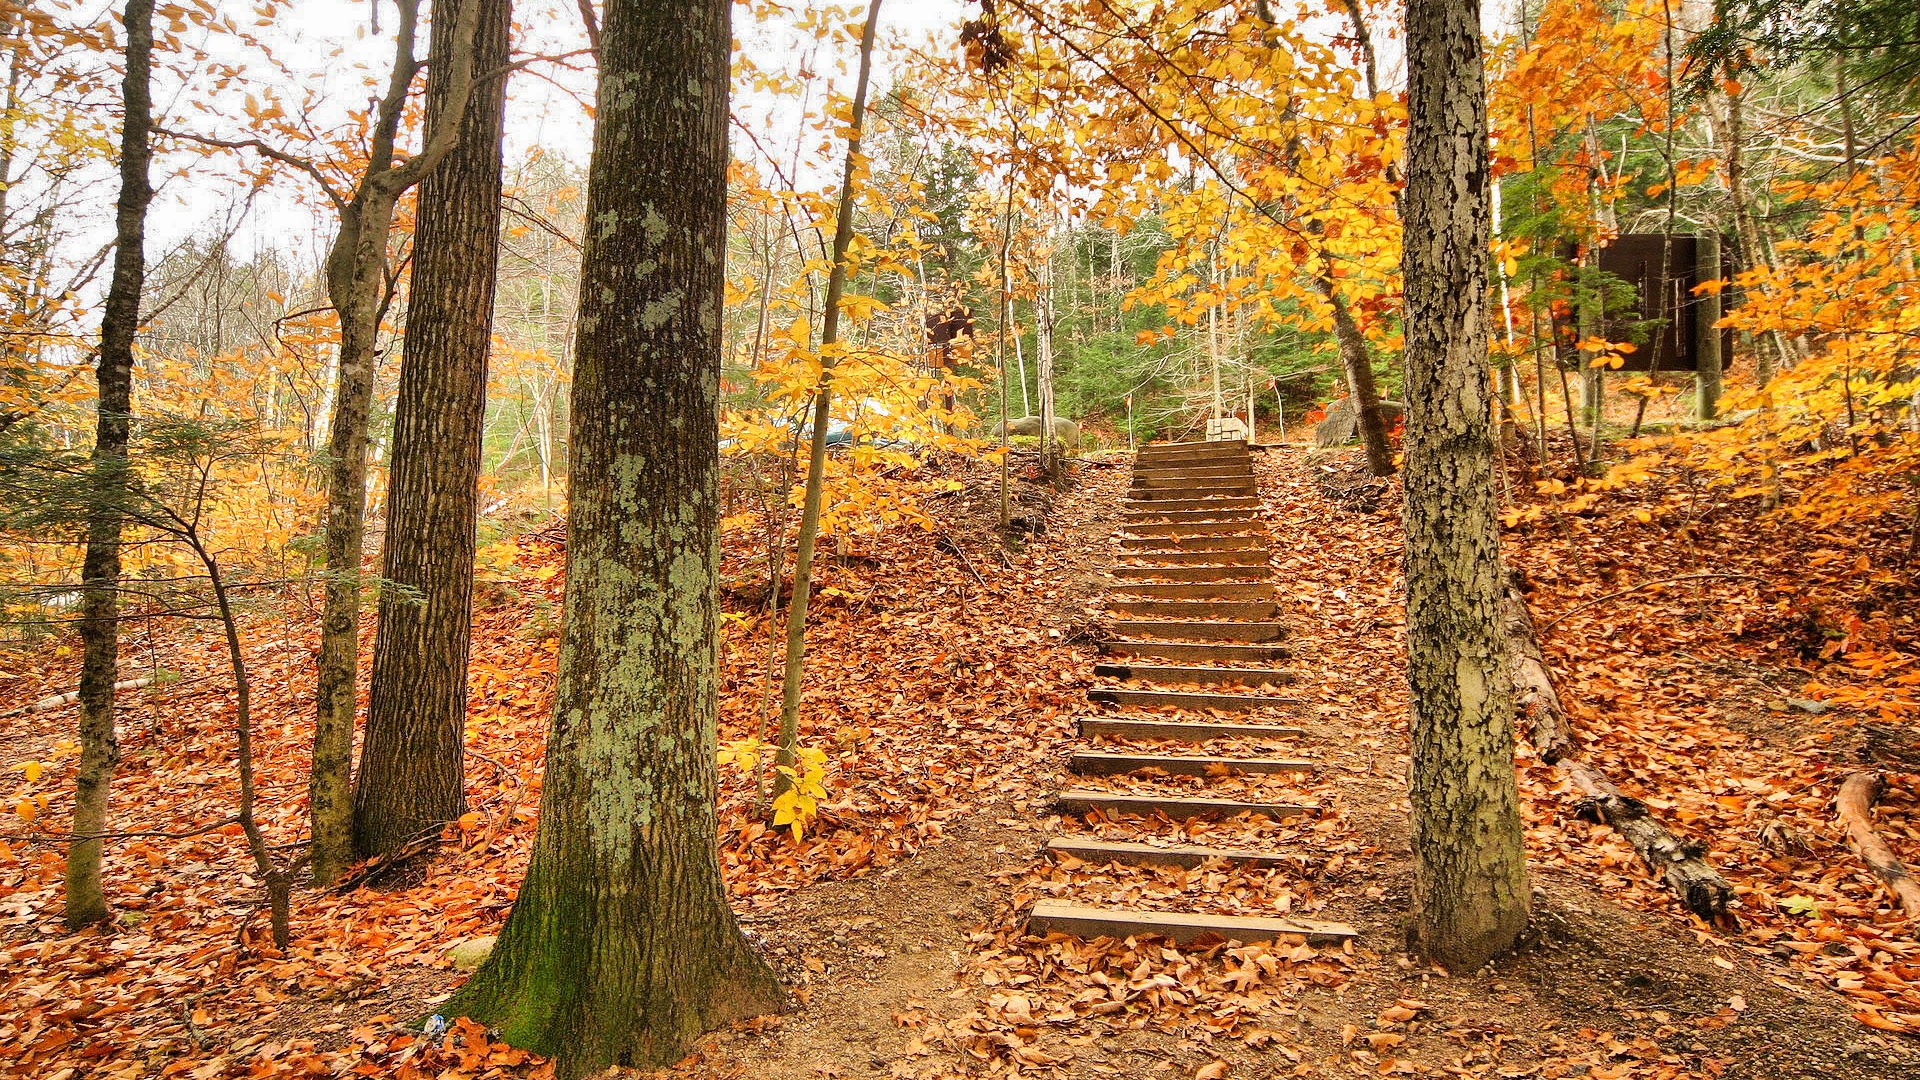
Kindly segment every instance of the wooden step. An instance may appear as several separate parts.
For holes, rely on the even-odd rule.
[[[1119,565],[1112,568],[1109,573],[1122,587],[1130,587],[1132,583],[1260,583],[1266,581],[1270,573],[1265,565],[1243,566],[1212,565],[1166,566]]]
[[[1256,494],[1256,483],[1251,477],[1197,476],[1170,474],[1154,474],[1136,477],[1128,492],[1128,497],[1135,500],[1174,499],[1191,499],[1217,496],[1228,497],[1248,497]]]
[[[1086,906],[1055,900],[1041,900],[1028,912],[1027,933],[1038,936],[1055,933],[1084,938],[1109,937],[1162,936],[1180,945],[1217,939],[1245,943],[1299,937],[1311,944],[1334,944],[1358,937],[1357,931],[1347,924],[1317,920],[1146,911]]]
[[[1185,552],[1200,551],[1228,551],[1258,549],[1266,549],[1269,538],[1260,534],[1245,533],[1236,535],[1217,535],[1174,537],[1150,536],[1121,536],[1119,545],[1128,552],[1159,551]]]
[[[1126,689],[1121,688],[1093,688],[1086,692],[1087,700],[1092,703],[1110,706],[1149,707],[1168,707],[1187,710],[1249,711],[1271,708],[1290,708],[1302,705],[1302,700],[1295,698],[1253,694],[1213,693],[1196,691]]]
[[[1168,684],[1270,686],[1294,684],[1299,677],[1292,671],[1268,668],[1239,668],[1203,666],[1105,663],[1095,665],[1095,677]]]
[[[1267,662],[1291,659],[1294,654],[1289,647],[1277,645],[1230,644],[1118,639],[1100,642],[1097,648],[1102,654],[1147,659],[1220,663],[1241,662]]]
[[[1078,735],[1086,738],[1109,737],[1144,739],[1165,739],[1194,742],[1223,738],[1293,739],[1304,735],[1304,729],[1294,726],[1210,720],[1176,720],[1169,718],[1101,717],[1088,717],[1077,720]]]
[[[1254,476],[1249,465],[1244,463],[1202,464],[1195,463],[1159,467],[1151,466],[1136,466],[1131,473],[1134,486],[1141,486],[1162,481],[1174,482],[1201,481],[1211,482],[1254,483]]]
[[[1251,468],[1251,454],[1244,449],[1217,448],[1211,449],[1136,454],[1132,463],[1135,468],[1229,465]]]
[[[1164,512],[1201,511],[1214,512],[1243,511],[1258,511],[1260,507],[1259,499],[1248,496],[1224,496],[1212,498],[1158,498],[1143,500],[1126,500],[1121,504],[1122,514],[1158,514]]]
[[[1261,525],[1256,519],[1249,518],[1241,521],[1224,520],[1167,522],[1122,522],[1121,529],[1126,535],[1142,537],[1189,537],[1223,535],[1253,534],[1263,532]]]
[[[1258,620],[1270,618],[1279,613],[1279,604],[1273,600],[1119,599],[1109,599],[1107,606],[1111,611],[1130,616],[1149,616],[1185,619],[1221,619]]]
[[[1275,621],[1227,621],[1219,622],[1164,620],[1123,620],[1110,621],[1107,628],[1120,637],[1153,640],[1189,640],[1257,644],[1281,640],[1288,633],[1286,624]]]
[[[1176,510],[1123,510],[1119,518],[1125,525],[1154,522],[1207,521],[1229,520],[1234,521],[1256,521],[1260,520],[1257,507],[1242,507],[1219,509],[1203,508]]]
[[[1057,837],[1047,842],[1046,853],[1053,858],[1068,857],[1098,865],[1117,863],[1128,865],[1166,865],[1192,868],[1214,860],[1259,868],[1280,868],[1298,866],[1298,856],[1242,849],[1227,849],[1193,845],[1156,846],[1152,844],[1084,838]]]
[[[1304,759],[1267,757],[1253,758],[1200,755],[1154,755],[1077,751],[1070,756],[1069,770],[1077,775],[1096,776],[1113,776],[1149,769],[1157,769],[1174,775],[1257,774],[1262,775],[1313,771],[1318,766]]]
[[[1248,448],[1244,440],[1204,439],[1182,441],[1152,442],[1142,445],[1136,453],[1142,455],[1162,453],[1203,452],[1235,452],[1246,453]]]
[[[1271,599],[1276,595],[1276,587],[1271,581],[1244,582],[1143,582],[1124,580],[1114,582],[1110,591],[1135,596],[1162,599],[1211,600],[1248,600]]]
[[[1209,551],[1145,551],[1123,550],[1119,553],[1123,567],[1200,565],[1209,566],[1256,566],[1265,569],[1272,555],[1267,549],[1248,549]]]
[[[1281,820],[1319,812],[1319,806],[1285,803],[1255,803],[1240,800],[1144,794],[1124,794],[1085,789],[1073,789],[1060,793],[1055,800],[1056,809],[1063,814],[1079,815],[1097,812],[1108,817],[1125,813],[1145,817],[1162,815],[1174,821],[1223,819],[1246,813]]]

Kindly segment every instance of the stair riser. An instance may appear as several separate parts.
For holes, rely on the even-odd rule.
[[[1253,535],[1261,531],[1258,521],[1250,519],[1242,521],[1202,521],[1155,523],[1123,522],[1121,526],[1124,533],[1136,537],[1163,537],[1172,538],[1229,535]]]
[[[1107,641],[1098,645],[1101,654],[1147,660],[1188,661],[1198,663],[1221,662],[1271,662],[1292,659],[1292,651],[1285,646],[1187,643],[1147,641]]]
[[[1271,557],[1270,552],[1264,549],[1244,549],[1215,551],[1123,551],[1120,556],[1128,561],[1119,565],[1132,568],[1171,567],[1198,565],[1205,566],[1266,567]]]
[[[1134,583],[1261,583],[1269,576],[1265,566],[1173,566],[1151,567],[1119,566],[1111,571],[1113,577],[1125,586]]]
[[[1288,634],[1285,625],[1272,622],[1248,622],[1199,623],[1170,620],[1114,620],[1108,624],[1113,633],[1127,637],[1154,640],[1231,642],[1241,644],[1260,644],[1281,640]]]
[[[1026,925],[1027,933],[1041,937],[1052,932],[1085,938],[1103,937],[1122,938],[1152,935],[1166,938],[1180,945],[1212,940],[1256,942],[1301,937],[1311,944],[1329,945],[1353,939],[1358,933],[1349,925],[1321,921],[1218,916],[1195,913],[1158,913],[1089,908],[1058,901],[1041,901],[1030,911]]]
[[[1116,599],[1108,602],[1108,609],[1122,615],[1160,617],[1188,620],[1227,619],[1255,621],[1270,620],[1279,613],[1279,605],[1271,601],[1220,601],[1165,599],[1144,599],[1138,600]]]
[[[1095,677],[1163,685],[1186,686],[1257,687],[1292,685],[1298,681],[1297,675],[1289,671],[1266,669],[1237,669],[1174,665],[1132,664],[1097,664],[1094,670]]]
[[[1171,797],[1063,794],[1056,801],[1056,808],[1061,814],[1082,815],[1096,812],[1105,816],[1126,815],[1145,817],[1163,815],[1173,821],[1214,820],[1249,814],[1282,821],[1316,812],[1318,807],[1288,804],[1249,803],[1232,800],[1183,799]]]
[[[1141,720],[1128,718],[1089,718],[1081,718],[1077,723],[1077,732],[1084,738],[1104,737],[1177,741],[1193,743],[1204,743],[1215,739],[1236,738],[1287,740],[1298,738],[1305,733],[1301,728],[1283,725],[1242,724],[1220,721]]]
[[[1112,591],[1134,597],[1171,600],[1215,600],[1220,601],[1273,599],[1277,588],[1270,582],[1228,583],[1149,583],[1118,581],[1112,586]]]
[[[1196,867],[1214,859],[1248,868],[1277,869],[1298,867],[1298,859],[1282,854],[1233,849],[1217,849],[1188,845],[1164,847],[1118,841],[1082,840],[1056,838],[1048,843],[1046,851],[1053,858],[1069,857],[1097,865],[1118,863],[1126,865]]]
[[[1069,772],[1084,776],[1113,776],[1154,769],[1175,775],[1206,776],[1224,773],[1236,775],[1275,775],[1311,772],[1315,767],[1312,763],[1298,759],[1264,758],[1253,759],[1200,756],[1164,756],[1105,754],[1084,752],[1074,754],[1069,762]]]
[[[1123,706],[1184,709],[1190,711],[1247,712],[1271,709],[1289,709],[1303,704],[1298,699],[1266,695],[1123,689],[1095,689],[1087,691],[1087,700],[1094,704],[1115,707]]]
[[[1159,551],[1177,552],[1211,551],[1233,551],[1265,549],[1268,541],[1263,535],[1240,535],[1175,537],[1148,536],[1144,537],[1121,537],[1121,547],[1131,553]]]

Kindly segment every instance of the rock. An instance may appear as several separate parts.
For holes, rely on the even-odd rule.
[[[457,968],[467,971],[475,970],[486,960],[497,940],[493,934],[461,941],[447,948],[445,952]]]
[[[1354,398],[1350,394],[1327,404],[1325,419],[1315,427],[1315,446],[1322,449],[1340,446],[1352,441],[1358,437],[1358,415]],[[1389,428],[1404,415],[1406,407],[1403,403],[1383,398],[1379,404]]]
[[[1787,698],[1787,704],[1789,708],[1813,715],[1819,715],[1828,712],[1831,706],[1824,702],[1801,698]]]
[[[1054,436],[1057,443],[1066,449],[1073,450],[1078,448],[1080,440],[1080,430],[1078,424],[1064,417],[1056,416],[1054,420]],[[1008,421],[1008,436],[1018,435],[1038,438],[1042,430],[1042,419],[1035,415]]]

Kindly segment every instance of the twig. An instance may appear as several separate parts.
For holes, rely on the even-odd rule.
[[[1733,573],[1702,573],[1650,580],[1620,591],[1606,595],[1556,616],[1539,626],[1542,634],[1564,619],[1612,600],[1655,585],[1697,580],[1723,579],[1756,581],[1764,584],[1766,579],[1754,575]]]
[[[84,835],[65,835],[46,833],[0,834],[0,840],[34,843],[44,842],[67,843],[147,838],[174,839],[189,838],[217,831],[238,822],[238,818],[229,818],[213,824],[186,831],[133,831],[96,833]]]

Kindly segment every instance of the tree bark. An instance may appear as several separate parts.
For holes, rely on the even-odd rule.
[[[511,1044],[556,1056],[561,1080],[617,1065],[647,1070],[673,1062],[706,1029],[781,1005],[776,976],[743,940],[729,908],[716,850],[718,421],[725,241],[730,4],[725,0],[609,0],[601,33],[597,125],[590,174],[574,390],[565,612],[539,824],[525,883],[489,958],[446,1009],[490,1024]]]
[[[1724,362],[1721,331],[1713,325],[1723,316],[1720,292],[1706,292],[1692,300],[1695,307],[1695,348],[1698,361],[1695,377],[1695,419],[1702,423],[1712,422],[1718,415],[1718,401],[1723,389]],[[1696,242],[1698,284],[1721,278],[1720,237],[1710,229],[1698,235]]]
[[[1501,615],[1510,658],[1516,720],[1541,758],[1550,764],[1558,762],[1572,750],[1571,734],[1547,668],[1540,644],[1524,596],[1516,589],[1508,587],[1501,600]]]
[[[339,317],[341,339],[334,404],[326,452],[327,511],[322,540],[326,573],[316,682],[316,717],[309,790],[310,868],[315,883],[332,882],[351,861],[353,849],[352,743],[357,709],[358,636],[368,451],[368,424],[375,379],[376,345],[388,295],[387,241],[398,198],[453,149],[461,127],[451,121],[429,136],[420,153],[394,166],[395,141],[415,69],[414,53],[418,0],[401,0],[393,63],[385,95],[378,103],[368,167],[351,198],[340,206],[341,225],[324,267],[328,296]],[[453,50],[447,74],[447,118],[463,114],[472,84],[471,38],[480,5],[468,3],[453,10],[456,39],[470,46]]]
[[[1060,447],[1055,437],[1054,346],[1055,323],[1053,254],[1050,248],[1041,268],[1041,279],[1035,305],[1037,360],[1037,383],[1041,424],[1041,465],[1043,474],[1050,480],[1058,480],[1060,473]],[[1047,220],[1048,231],[1047,242],[1052,243],[1050,213]],[[1070,233],[1063,238],[1070,240]]]
[[[91,459],[94,488],[88,516],[79,630],[83,646],[80,686],[79,760],[71,835],[96,836],[106,831],[111,783],[118,754],[114,709],[118,647],[118,589],[121,572],[121,537],[127,491],[134,338],[139,328],[141,295],[145,280],[144,247],[146,217],[151,200],[151,134],[152,0],[128,0],[122,15],[126,38],[115,255],[102,323],[97,368],[96,440]],[[96,923],[108,917],[102,874],[103,840],[78,840],[69,845],[65,870],[65,923],[71,929]]]
[[[1330,273],[1316,276],[1316,284],[1331,306],[1336,339],[1350,390],[1355,398],[1357,425],[1371,473],[1376,476],[1389,476],[1396,472],[1371,361],[1371,351],[1362,332]]]
[[[386,853],[464,813],[462,758],[482,436],[501,209],[502,140],[506,79],[502,73],[477,86],[460,116],[460,143],[421,184],[415,234],[413,275],[396,409],[383,575],[392,586],[382,591],[367,720],[355,792],[354,844],[360,856]],[[510,0],[463,0],[480,8],[472,44],[474,67],[487,73],[503,69],[509,61]],[[429,48],[428,130],[449,122],[447,72],[460,41],[454,19],[434,21]]]
[[[830,420],[831,378],[837,359],[841,305],[848,275],[848,252],[852,242],[856,173],[880,0],[870,0],[861,43],[859,67],[831,256],[832,260],[824,306],[820,344],[821,378],[813,397],[808,466],[797,546],[792,599],[788,610],[782,692],[782,710],[776,750],[776,768],[796,769],[801,685],[804,669],[804,639],[823,494],[825,454]],[[773,789],[776,799],[791,788],[790,775],[776,771]]]
[[[1494,443],[1487,367],[1488,130],[1478,4],[1436,0],[1409,0],[1406,23],[1409,125],[1403,217],[1408,413],[1405,468],[1407,613],[1413,748],[1411,790],[1415,868],[1412,939],[1419,951],[1457,971],[1472,970],[1511,946],[1525,926],[1529,900],[1513,758],[1511,687],[1497,609],[1504,584],[1498,541]]]

